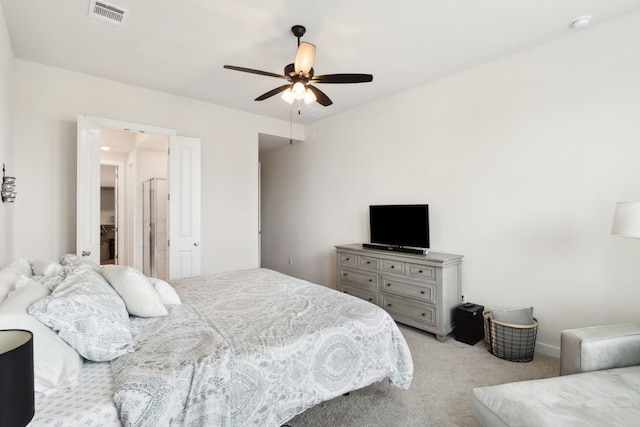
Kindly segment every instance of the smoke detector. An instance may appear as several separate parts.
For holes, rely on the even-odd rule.
[[[122,27],[125,24],[129,11],[121,7],[104,1],[93,0],[90,2],[89,17],[94,19],[114,25]]]
[[[574,29],[579,29],[584,27],[588,25],[591,19],[591,16],[585,15],[580,17],[579,17],[572,21],[571,26]]]

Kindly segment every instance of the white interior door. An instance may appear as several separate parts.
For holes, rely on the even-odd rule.
[[[100,177],[99,124],[88,116],[78,116],[77,125],[78,142],[77,147],[77,198],[76,221],[76,253],[90,259],[99,264],[100,260]]]
[[[193,276],[201,274],[201,249],[200,245],[201,229],[201,188],[200,139],[177,136],[170,136],[169,141],[169,249],[169,279],[174,279]]]

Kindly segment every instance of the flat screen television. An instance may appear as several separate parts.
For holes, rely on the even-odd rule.
[[[427,204],[415,204],[411,205],[371,205],[369,209],[371,244],[388,245],[386,249],[393,250],[396,248],[421,248],[425,249],[430,247],[429,222],[429,213]]]

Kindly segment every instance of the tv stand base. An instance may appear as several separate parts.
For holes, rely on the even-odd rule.
[[[379,250],[386,251],[400,252],[405,253],[423,255],[428,255],[428,249],[412,248],[388,245],[384,245],[364,243],[362,243],[363,248]]]

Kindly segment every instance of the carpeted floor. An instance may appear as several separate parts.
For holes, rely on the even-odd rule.
[[[506,361],[489,354],[483,340],[473,346],[457,341],[450,336],[446,343],[438,342],[434,335],[403,325],[399,325],[411,349],[414,365],[414,378],[410,389],[406,391],[400,390],[384,381],[310,408],[287,423],[291,427],[330,427],[418,426],[423,427],[446,426],[476,426],[471,412],[470,395],[472,388],[516,381],[557,376],[559,371],[559,359],[535,353],[533,361],[524,363]]]

